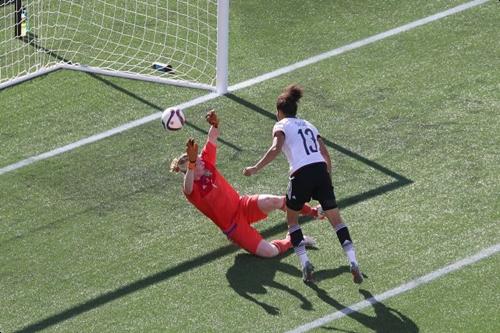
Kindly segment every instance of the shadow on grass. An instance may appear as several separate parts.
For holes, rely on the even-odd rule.
[[[418,326],[409,318],[396,309],[386,306],[382,303],[378,302],[368,290],[360,289],[359,292],[364,296],[365,300],[371,304],[375,312],[375,316],[370,316],[354,310],[340,303],[328,295],[328,293],[315,284],[310,284],[309,287],[315,291],[320,299],[350,318],[355,320],[364,326],[375,332],[383,333],[388,332],[398,332],[415,333],[419,332]],[[332,326],[321,326],[321,329],[342,332],[352,332],[347,330],[338,329]]]
[[[232,245],[228,245],[216,250],[183,262],[177,265],[142,279],[138,280],[77,305],[17,330],[16,332],[34,332],[42,330],[72,318],[116,300],[127,295],[134,293],[171,278],[192,270],[238,251],[240,249]],[[388,191],[386,185],[382,187],[339,201],[339,207],[343,208],[384,193]],[[287,229],[286,222],[261,231],[264,238],[269,238],[276,235],[285,233]],[[329,272],[318,272],[317,277],[319,280],[324,279],[329,276],[333,277],[343,272],[348,267]],[[280,268],[293,274],[301,273],[296,269],[282,264]],[[311,217],[301,217],[299,222],[303,225],[311,221]],[[268,306],[257,303],[268,311],[275,311],[272,306]],[[238,275],[233,272],[228,276],[228,280],[230,279],[234,281]],[[251,262],[274,262],[272,261],[255,258]],[[242,292],[241,296],[245,298],[243,289],[234,289],[238,293]],[[264,264],[268,272],[272,271],[271,265],[267,266]],[[266,277],[264,283],[271,283],[271,281]],[[300,296],[294,295],[306,305]],[[404,185],[396,186],[394,185],[389,188],[397,188]],[[252,256],[247,254],[247,258]],[[235,268],[236,271],[241,268]]]
[[[312,304],[301,294],[297,291],[289,287],[278,282],[274,281],[276,273],[280,272],[300,278],[301,274],[300,270],[296,267],[286,263],[281,262],[282,257],[271,258],[263,260],[247,253],[242,253],[235,256],[233,265],[227,270],[226,277],[230,286],[237,294],[263,308],[269,315],[280,315],[280,309],[272,305],[267,304],[258,300],[251,294],[258,294],[262,295],[267,293],[266,287],[284,291],[301,303],[301,308],[305,310],[312,310]]]
[[[272,305],[260,301],[252,295],[260,295],[268,293],[266,287],[284,291],[301,303],[300,307],[305,310],[312,310],[313,308],[309,300],[297,291],[281,283],[274,281],[276,273],[279,272],[293,276],[299,279],[302,278],[302,272],[295,266],[281,262],[284,256],[266,259],[262,259],[247,253],[242,253],[235,256],[234,263],[227,271],[226,276],[230,286],[237,294],[261,307],[270,315],[280,315],[280,309]],[[344,273],[349,273],[349,266],[342,266],[336,269],[324,270],[316,272],[315,277],[318,281],[333,278]],[[289,255],[294,252],[290,251],[286,253]]]
[[[263,295],[267,293],[266,287],[283,291],[292,296],[286,298],[291,302],[296,299],[302,309],[309,311],[313,309],[312,303],[300,293],[294,289],[275,281],[275,276],[278,271],[301,279],[301,271],[295,266],[281,262],[284,256],[264,260],[246,253],[242,253],[235,256],[234,263],[227,271],[226,276],[230,286],[241,297],[256,304],[269,314],[274,316],[280,314],[280,308],[259,300],[252,295]],[[319,287],[320,281],[331,279],[343,274],[351,275],[348,265],[332,269],[322,270],[315,272],[316,284],[307,284],[308,287],[315,291],[318,297],[327,304],[375,332],[400,332],[415,333],[419,332],[419,328],[412,320],[396,309],[388,307],[377,301],[369,291],[362,289],[358,290],[372,306],[375,312],[375,316],[367,315],[356,311],[340,303],[334,299],[324,290]],[[325,325],[320,329],[344,332],[352,332]],[[292,254],[291,250],[287,255]]]
[[[108,292],[55,314],[17,330],[16,332],[34,332],[42,330],[82,314],[125,296],[159,283],[238,251],[234,245],[229,245],[216,250],[183,262],[177,265],[142,279],[134,281],[117,289]],[[339,207],[344,208],[412,183],[409,179],[332,142],[325,140],[327,145],[395,179],[395,181],[345,199],[338,201]],[[285,286],[272,282],[276,269],[271,266],[272,261],[265,261],[255,258],[252,262],[262,262],[264,271],[271,275],[271,277],[263,277],[259,285],[251,285],[247,283],[247,287],[260,289],[265,284],[288,292],[302,303],[302,307],[308,308],[310,304],[304,297]],[[241,263],[235,263],[235,268],[227,273],[227,278],[237,293],[263,307],[268,313],[275,314],[279,310],[270,305],[260,303],[243,289],[235,286],[235,282],[241,275]],[[232,94],[228,94],[227,97],[269,118],[274,119],[273,114]],[[161,108],[122,88],[94,74],[88,74],[119,91],[137,99],[158,110]],[[286,232],[286,223],[262,231],[262,235],[266,238]],[[322,290],[317,288],[318,295],[326,302],[335,307],[345,307],[332,299]],[[367,327],[377,327],[379,322],[363,315],[354,314],[350,317],[357,316],[360,322],[365,321]],[[297,274],[297,269],[278,262],[273,263],[280,269],[291,274]],[[383,306],[384,316],[392,320],[393,313]],[[333,276],[343,273],[342,268],[325,274]],[[236,150],[242,150],[228,142],[220,141]],[[243,257],[237,256],[236,260],[249,260],[250,254]],[[206,131],[191,124],[187,124],[195,129],[206,134]],[[307,218],[301,218],[302,224],[311,220]],[[418,328],[417,331],[405,330],[409,332],[418,332]],[[317,278],[321,278],[321,274],[318,274]]]
[[[133,92],[118,85],[108,80],[103,76],[88,72],[83,72],[93,78],[99,81],[109,87],[134,99],[135,99],[143,104],[148,106],[154,110],[159,111],[163,111],[164,107],[155,104],[134,93]],[[42,51],[47,54],[54,58],[67,64],[72,64],[72,62],[52,50],[44,47],[37,43],[37,36],[29,32],[28,37],[22,38],[22,41],[28,44],[38,51]],[[201,133],[208,134],[207,131],[195,125],[188,121],[186,121],[185,125]],[[219,137],[219,141],[237,151],[242,151],[242,149],[231,143]]]
[[[389,176],[394,178],[400,182],[407,184],[413,182],[405,177],[381,165],[343,147],[323,137],[323,140],[327,146],[340,152],[367,165]],[[224,96],[241,105],[254,111],[276,122],[276,115],[266,110],[231,93],[229,93]]]
[[[141,290],[179,275],[209,263],[233,253],[239,251],[239,248],[231,244],[216,250],[183,262],[177,265],[142,279],[133,282],[109,292],[108,292],[56,314],[24,327],[14,332],[34,332],[42,330],[82,314],[125,296]],[[261,233],[265,238],[278,234],[284,234],[287,229],[285,223],[275,226],[266,230]],[[312,218],[301,218],[301,224],[309,222]]]
[[[348,198],[339,202],[339,206],[349,206],[388,192],[413,183],[413,181],[381,165],[362,156],[323,137],[323,140],[327,146],[368,166],[394,179],[394,181]],[[225,95],[228,98],[247,108],[248,108],[276,122],[276,115],[264,109],[233,94],[230,93]]]

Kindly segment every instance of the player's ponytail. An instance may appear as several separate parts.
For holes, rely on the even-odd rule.
[[[291,116],[295,116],[297,112],[298,102],[303,94],[303,90],[300,86],[296,84],[292,84],[285,88],[285,90],[278,96],[277,101],[277,106],[276,104],[277,109],[281,111],[286,115]]]

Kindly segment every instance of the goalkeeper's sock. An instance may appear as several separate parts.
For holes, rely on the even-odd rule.
[[[350,263],[358,264],[353,243],[350,237],[349,231],[347,227],[344,223],[342,223],[335,226],[336,233],[339,241]]]
[[[301,210],[300,213],[302,215],[314,217],[317,217],[318,215],[318,214],[317,210],[313,209],[310,205],[306,203]]]
[[[305,265],[309,260],[306,250],[303,235],[300,226],[297,224],[290,227],[289,226],[288,232],[290,236],[291,242],[294,248],[294,250],[297,256],[298,256],[301,263],[301,267],[305,267]]]
[[[292,244],[289,236],[284,239],[280,239],[272,240],[270,243],[274,245],[275,245],[279,252],[279,254],[282,254],[286,252],[291,248],[292,248]]]

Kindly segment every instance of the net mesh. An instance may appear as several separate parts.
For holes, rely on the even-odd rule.
[[[201,83],[214,86],[216,73],[217,31],[217,0],[39,0],[23,1],[23,13],[27,18],[22,30],[28,30],[25,37],[16,38],[15,34],[17,10],[14,1],[0,0],[0,83],[61,63],[77,64],[112,71]]]

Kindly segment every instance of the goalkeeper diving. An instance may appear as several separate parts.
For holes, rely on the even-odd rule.
[[[206,119],[210,126],[206,143],[198,154],[198,144],[192,137],[187,140],[185,153],[176,158],[171,162],[170,171],[183,174],[183,180],[182,189],[188,201],[207,217],[234,243],[252,254],[262,257],[273,257],[283,253],[292,248],[292,244],[289,235],[282,239],[273,240],[269,242],[265,240],[252,224],[266,219],[269,213],[275,210],[285,211],[285,196],[265,194],[241,195],[231,186],[218,170],[216,166],[217,148],[217,141],[219,134],[219,119],[215,111],[211,110],[206,115]],[[318,218],[318,209],[305,204],[300,214]],[[305,246],[315,246],[315,240],[308,236],[304,236]]]

